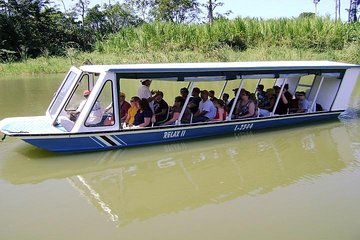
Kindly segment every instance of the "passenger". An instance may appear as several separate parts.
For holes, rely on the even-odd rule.
[[[133,124],[134,126],[142,128],[143,127],[150,127],[151,125],[151,119],[153,115],[153,113],[149,105],[148,99],[147,99],[144,98],[139,101],[138,106],[139,109],[135,115]]]
[[[249,98],[252,102],[253,101],[256,107],[258,106],[258,103],[255,93],[250,93]]]
[[[240,100],[237,104],[235,108],[235,118],[248,118],[255,117],[256,115],[256,108],[255,104],[250,98],[250,92],[249,92],[245,90],[244,92],[240,94]]]
[[[208,98],[209,96],[209,94],[207,90],[203,90],[202,92],[201,90],[201,100],[199,104],[199,108],[196,114],[194,115],[193,122],[204,122],[210,120],[211,120],[215,117],[216,113],[216,109],[212,101]]]
[[[170,113],[171,119],[161,125],[174,125],[179,118],[183,107],[185,102],[185,99],[181,96],[179,96],[175,98],[174,104],[172,108]],[[181,123],[189,123],[190,121],[191,116],[191,112],[189,108],[186,107],[182,118],[181,121]]]
[[[267,95],[267,94],[264,90],[264,85],[260,84],[257,86],[256,93],[256,94],[258,105],[262,105],[262,101],[264,101],[266,99]]]
[[[270,114],[273,110],[275,103],[276,99],[275,95],[274,90],[273,88],[270,88],[266,90],[266,97],[262,102],[260,106],[259,104],[259,116],[270,116]]]
[[[158,122],[165,121],[166,120],[169,106],[163,98],[163,92],[159,91],[157,91],[155,95],[154,110],[155,118],[157,123]]]
[[[127,115],[127,117],[125,121],[125,127],[128,126],[132,126],[134,122],[134,118],[136,114],[139,109],[138,106],[139,106],[140,98],[136,96],[135,96],[131,98],[130,102],[131,106],[128,110]]]
[[[298,111],[299,107],[298,104],[299,106],[299,93],[301,92],[297,91],[295,94],[295,98],[290,101],[289,106],[289,113],[296,113]]]
[[[209,98],[212,102],[217,99],[215,96],[215,91],[214,90],[210,90],[209,93]]]
[[[150,86],[152,82],[150,79],[144,79],[140,80],[140,81],[142,85],[138,88],[138,94],[137,94],[140,99],[142,99],[144,98],[148,100],[150,108],[154,113],[154,100],[153,93],[154,92],[150,91]]]
[[[199,97],[200,91],[200,89],[196,87],[194,87],[192,93],[192,97],[190,97],[188,105],[188,107],[194,115],[198,110],[199,108],[199,103],[201,102],[201,98]]]
[[[220,99],[217,99],[213,102],[214,104],[217,109],[216,115],[215,116],[213,120],[214,121],[222,121],[226,120],[227,114],[225,107],[225,105],[224,101]]]
[[[280,94],[280,99],[279,98],[278,104],[275,111],[275,114],[280,114],[280,115],[289,113],[288,112],[289,104],[290,103],[292,99],[292,95],[288,92],[288,84],[285,84],[283,91],[280,93],[281,89],[279,86],[275,86],[274,88],[276,96],[277,98]]]
[[[300,93],[299,91],[298,98],[299,98],[298,107],[299,107],[297,111],[298,113],[302,113],[311,111],[311,105],[312,105],[310,101],[306,99],[305,94],[305,92],[301,91]]]
[[[222,99],[224,102],[226,109],[229,103],[229,94],[227,93],[223,93]]]
[[[236,95],[239,89],[240,88],[234,88],[233,91],[235,96],[231,100],[227,106],[227,112],[230,113],[232,106],[233,106]],[[240,91],[240,94],[244,93],[245,89],[242,88]],[[240,96],[239,99],[238,98],[237,103],[239,102]]]
[[[90,90],[83,90],[83,95],[85,99],[79,104],[78,108],[74,111],[67,111],[70,117],[68,118],[64,116],[60,116],[58,119],[58,123],[62,125],[67,131],[71,131],[76,121],[83,109],[86,103],[91,92]],[[101,122],[102,120],[102,115],[103,115],[100,104],[98,101],[96,101],[85,123],[86,126],[95,126]]]
[[[87,119],[85,124],[88,125],[95,125],[101,122],[103,113],[102,114],[101,107],[99,101],[96,101],[92,109],[88,118]],[[71,116],[75,117],[75,121],[77,119],[80,113],[83,109],[91,92],[90,90],[84,90],[83,95],[85,99],[81,102],[79,106],[75,111],[71,111],[69,112]]]
[[[188,89],[184,87],[185,88],[181,88],[180,91],[181,98],[182,96],[185,100],[187,98],[189,91]]]
[[[122,92],[120,92],[119,97],[120,114],[121,118],[121,122],[125,122],[126,118],[127,118],[127,114],[128,110],[131,106],[125,99],[126,97],[124,93]],[[112,103],[105,109],[104,113],[108,113],[111,110],[113,110],[113,105]]]

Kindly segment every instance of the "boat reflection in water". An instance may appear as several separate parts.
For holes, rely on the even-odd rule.
[[[355,126],[348,127],[342,123],[334,123],[310,128],[301,127],[294,129],[285,129],[276,134],[269,132],[244,136],[224,137],[218,139],[170,144],[159,146],[145,147],[98,153],[65,156],[61,155],[33,156],[34,159],[9,159],[4,163],[2,177],[15,184],[42,182],[48,179],[65,178],[87,198],[89,202],[118,225],[126,225],[135,220],[145,220],[159,215],[191,210],[205,205],[225,202],[246,196],[255,196],[268,193],[276,189],[300,182],[310,182],[324,175],[337,173],[349,167],[357,156],[350,136]],[[19,169],[20,164],[28,165]]]

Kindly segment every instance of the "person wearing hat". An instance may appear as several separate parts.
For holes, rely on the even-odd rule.
[[[120,111],[121,121],[122,123],[126,121],[128,109],[131,107],[130,103],[126,101],[126,95],[122,92],[120,92],[119,97],[119,103]],[[104,113],[106,113],[113,109],[113,105],[112,103],[105,109]]]
[[[89,95],[90,95],[91,91],[87,89],[83,91],[83,96],[85,99],[81,101],[81,102],[78,107],[75,111],[68,111],[68,112],[70,115],[70,120],[75,121],[76,121],[76,120],[83,109],[87,100]]]
[[[201,100],[199,104],[199,108],[196,114],[194,115],[193,120],[194,123],[199,122],[203,122],[214,119],[214,118],[216,114],[217,110],[213,103],[209,98],[209,92],[206,90],[202,90],[201,93]]]
[[[140,81],[141,85],[138,89],[138,94],[137,94],[140,99],[147,99],[149,103],[150,107],[154,113],[154,98],[150,89],[150,86],[152,82],[150,79],[143,79],[141,80]]]
[[[68,111],[69,116],[70,114],[70,119],[66,118],[67,117],[61,116],[59,118],[59,122],[66,130],[71,131],[76,121],[83,109],[86,103],[91,92],[91,91],[87,89],[83,91],[83,95],[85,99],[79,104],[78,108],[74,111]],[[100,123],[103,115],[100,104],[98,101],[96,101],[85,123],[86,126],[95,126],[95,125]]]

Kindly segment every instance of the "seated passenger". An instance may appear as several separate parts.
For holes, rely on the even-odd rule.
[[[266,90],[266,97],[258,107],[259,107],[259,116],[270,116],[270,114],[273,110],[275,103],[276,100],[274,90],[271,88],[270,88]]]
[[[209,98],[212,102],[213,101],[217,99],[215,96],[215,91],[214,90],[210,90],[209,93]]]
[[[289,103],[291,102],[292,98],[291,92],[290,94],[288,91],[288,84],[285,84],[285,85],[282,92],[280,93],[281,89],[279,86],[275,86],[274,88],[276,96],[277,98],[280,94],[280,99],[279,98],[278,104],[275,111],[275,114],[286,114],[288,113]]]
[[[128,110],[131,106],[130,103],[127,102],[125,98],[126,98],[125,94],[121,92],[120,91],[119,98],[119,104],[120,110],[121,122],[125,122],[126,118],[127,118],[127,114]],[[113,105],[112,103],[105,109],[104,113],[108,113],[109,111],[113,111]]]
[[[194,115],[193,122],[204,122],[210,120],[211,120],[215,117],[216,113],[216,109],[212,101],[208,98],[209,96],[209,94],[207,90],[203,90],[202,92],[201,90],[201,100],[199,104],[199,108],[196,114]]]
[[[227,106],[227,111],[229,114],[234,103],[236,95],[239,89],[240,88],[234,88],[233,90],[234,94],[234,98],[232,98]],[[243,87],[240,91],[240,95],[241,94],[245,92],[245,90]],[[238,100],[237,98],[237,103],[239,102],[240,96]],[[235,104],[236,106],[236,103]]]
[[[223,93],[222,100],[224,101],[225,107],[226,109],[229,103],[229,94],[227,93]]]
[[[311,110],[311,105],[312,105],[310,101],[306,99],[305,94],[305,92],[301,91],[303,92],[299,92],[298,95],[299,99],[298,106],[299,107],[297,111],[299,113],[310,112]]]
[[[267,95],[265,91],[264,90],[264,85],[260,84],[257,86],[256,93],[256,94],[258,105],[261,105],[264,100],[266,99],[266,95]]]
[[[216,115],[215,116],[213,120],[214,121],[222,121],[226,120],[227,114],[225,107],[225,105],[224,101],[220,99],[217,99],[213,102],[214,104],[217,109]]]
[[[193,114],[194,114],[198,111],[199,107],[199,102],[200,104],[201,98],[199,97],[200,91],[200,89],[196,87],[194,87],[192,93],[192,97],[190,97],[188,104],[188,108],[190,109]]]
[[[57,121],[68,131],[69,131],[73,128],[74,124],[82,111],[86,103],[91,92],[90,90],[83,90],[83,95],[85,99],[79,104],[78,108],[74,111],[67,111],[67,113],[71,116],[68,118],[64,116],[60,116]],[[86,126],[94,126],[98,124],[102,121],[102,115],[103,115],[100,104],[98,101],[96,101],[85,123]]]
[[[256,117],[256,108],[255,103],[251,100],[250,99],[250,92],[249,92],[245,90],[244,92],[240,94],[240,100],[237,104],[235,108],[235,118],[247,118]]]
[[[180,91],[181,98],[182,96],[185,100],[187,97],[189,92],[187,88],[183,87],[185,88],[181,88]]]
[[[128,108],[127,117],[125,120],[125,127],[128,126],[132,126],[134,121],[135,116],[138,110],[139,110],[138,105],[139,107],[140,98],[136,96],[135,96],[131,98],[130,103],[131,105],[129,109]]]
[[[295,94],[295,98],[290,101],[289,106],[289,113],[296,113],[298,111],[299,107],[298,104],[299,106],[299,93],[301,93],[297,91]]]
[[[174,104],[172,108],[170,113],[171,119],[161,125],[171,125],[175,124],[177,120],[179,120],[180,115],[185,102],[185,99],[181,96],[179,96],[175,98]],[[189,108],[186,107],[182,118],[181,121],[181,123],[189,123],[190,121],[191,116],[191,112]]]
[[[139,109],[135,115],[133,124],[134,126],[142,128],[143,127],[150,127],[151,125],[151,119],[153,115],[153,113],[150,107],[149,103],[147,99],[144,98],[139,101],[138,106]]]
[[[155,118],[156,122],[160,122],[166,120],[169,106],[163,98],[163,92],[159,91],[157,91],[155,95],[154,109]]]

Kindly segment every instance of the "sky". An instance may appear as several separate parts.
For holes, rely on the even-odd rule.
[[[245,17],[254,17],[267,19],[271,18],[290,17],[298,17],[303,12],[314,12],[315,10],[313,0],[218,0],[225,5],[215,10],[223,13],[230,9],[233,13],[228,17],[233,18],[238,16]],[[330,16],[331,18],[335,18],[335,0],[321,0],[317,5],[317,11],[319,16]],[[348,16],[346,9],[349,8],[350,0],[341,0],[341,19],[345,21],[347,20]],[[109,3],[109,0],[94,0],[90,0],[90,6],[93,6],[97,4],[103,5],[103,3]],[[64,0],[67,8],[70,8],[77,0]],[[200,3],[208,2],[205,0],[199,0]],[[116,0],[110,0],[113,4]]]

